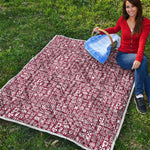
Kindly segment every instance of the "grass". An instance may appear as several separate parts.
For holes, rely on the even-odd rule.
[[[105,0],[56,0],[58,1],[50,0],[0,0],[0,88],[2,88],[7,82],[10,79],[18,73],[29,60],[37,54],[56,34],[63,35],[74,38],[87,40],[90,36],[93,28],[98,25],[102,28],[110,27],[115,25],[117,20],[121,14],[122,0],[111,1]],[[0,120],[0,149],[5,150],[77,150],[81,150],[81,148],[66,140],[38,131],[16,124]],[[150,108],[147,114],[143,115],[137,113],[133,100],[131,100],[126,116],[120,135],[115,144],[115,150],[149,150],[150,144]],[[150,0],[142,0],[144,8],[144,15],[149,18],[150,18],[149,4]],[[145,49],[145,53],[149,60],[150,60],[150,38],[148,38]],[[149,62],[149,71],[150,69],[150,61]]]

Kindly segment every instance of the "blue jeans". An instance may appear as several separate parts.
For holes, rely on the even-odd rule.
[[[135,94],[136,96],[140,94],[144,94],[144,89],[147,96],[149,103],[149,108],[150,106],[150,76],[148,74],[148,70],[147,59],[145,55],[144,54],[143,59],[139,68],[137,69],[135,69]],[[134,61],[135,61],[136,55],[137,54],[129,53],[120,52],[118,51],[116,59],[117,59],[117,61],[118,65],[125,69],[131,69]]]

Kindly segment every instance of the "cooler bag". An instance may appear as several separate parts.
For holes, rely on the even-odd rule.
[[[116,47],[117,49],[120,45],[121,37],[116,34],[110,34],[104,30],[100,29],[98,30],[101,31],[105,33],[105,34],[93,36],[93,31],[92,33],[92,37],[88,39],[85,43],[85,48],[92,57],[93,57],[101,63],[105,63],[111,51],[112,52]]]

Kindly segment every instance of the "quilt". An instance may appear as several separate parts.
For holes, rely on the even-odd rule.
[[[88,53],[84,48],[85,41],[83,40],[70,38],[60,35],[56,35],[36,56],[31,59],[17,75],[7,82],[5,86],[0,89],[0,118],[9,121],[13,122],[44,132],[66,139],[78,145],[84,149],[91,150],[108,150],[113,149],[117,138],[121,129],[134,87],[134,73],[130,70],[125,70],[116,64],[116,57],[117,49],[110,54],[108,60],[103,64],[102,64],[88,54]]]

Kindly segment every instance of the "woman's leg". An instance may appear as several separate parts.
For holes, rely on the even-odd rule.
[[[137,69],[135,69],[135,95],[138,96],[140,94],[144,95],[143,94],[143,90],[145,87],[145,91],[149,101],[149,105],[150,103],[150,78],[148,74],[147,61],[146,57],[144,56],[143,55],[143,59],[139,68]],[[136,55],[137,54],[118,52],[117,55],[117,59],[116,57],[118,65],[120,65],[122,68],[127,69],[131,69],[134,61],[135,61]]]
[[[143,59],[145,68],[145,72],[144,70],[145,74],[144,77],[145,75],[144,82],[144,86],[145,92],[147,96],[149,103],[149,108],[150,106],[150,77],[148,73],[148,67],[147,63],[147,59],[144,55]]]
[[[135,93],[136,95],[143,94],[143,87],[144,89],[146,94],[149,102],[149,107],[150,105],[150,76],[148,75],[148,71],[147,60],[146,56],[143,56],[143,59],[141,64],[139,68],[137,69],[135,69],[135,84],[136,88],[135,89]],[[142,86],[143,85],[145,86]]]
[[[139,68],[137,69],[135,69],[135,95],[143,94],[143,90],[145,87],[145,91],[148,98],[150,98],[150,75],[149,77],[148,72],[147,59],[144,55],[143,58],[143,59]],[[117,55],[117,59],[116,57],[118,65],[119,65],[123,68],[126,69],[131,69],[134,61],[135,61],[136,55],[137,54],[118,52]]]
[[[143,59],[139,68],[137,69],[135,69],[135,95],[144,94],[144,92],[143,94],[144,86],[145,80],[147,75],[148,77],[147,64],[147,59],[144,55],[143,58]]]
[[[137,54],[134,54],[130,53],[132,54],[128,53],[118,52],[117,55],[117,57],[116,57],[118,65],[125,69],[131,69],[134,61],[135,61],[136,55]]]
[[[116,57],[118,65],[125,69],[131,69],[134,61],[135,61],[136,55],[137,54],[118,52],[117,55],[117,59]],[[144,86],[143,86],[144,84],[143,71],[141,71],[141,68],[144,68],[140,66],[140,69],[136,69],[135,72],[135,94],[136,96],[140,94],[144,95],[143,94],[143,90]]]

